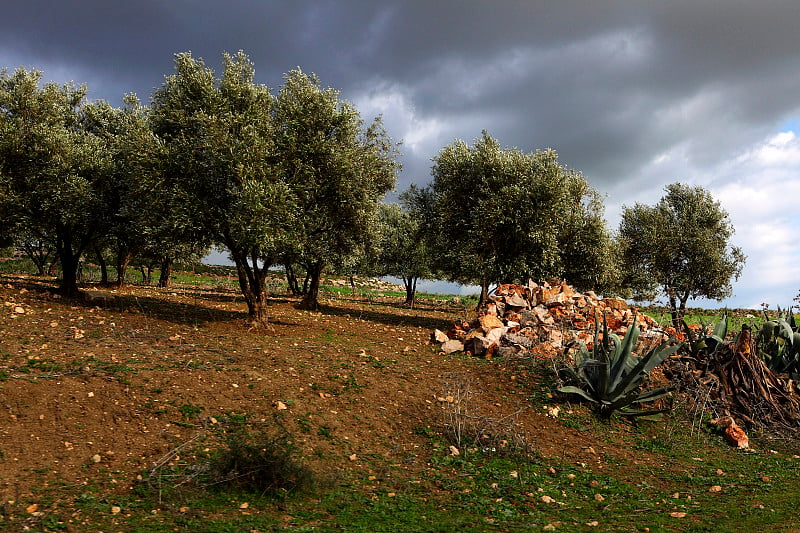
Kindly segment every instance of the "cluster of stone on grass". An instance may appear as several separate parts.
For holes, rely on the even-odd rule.
[[[445,332],[434,330],[433,341],[441,344],[441,350],[446,353],[465,352],[476,356],[491,357],[507,357],[534,353],[554,355],[563,349],[569,342],[578,341],[590,344],[595,330],[596,320],[606,320],[609,330],[622,336],[635,319],[642,332],[641,341],[660,342],[669,336],[669,332],[662,328],[654,319],[631,308],[625,300],[618,298],[601,298],[592,291],[579,292],[565,282],[551,284],[547,282],[539,284],[530,281],[527,285],[506,284],[498,286],[489,297],[489,303],[482,308],[474,320],[458,320]]]

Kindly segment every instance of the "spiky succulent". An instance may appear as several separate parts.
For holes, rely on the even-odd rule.
[[[687,342],[686,345],[690,354],[697,359],[713,353],[720,347],[724,345],[724,342],[727,335],[729,322],[727,311],[724,311],[720,320],[716,323],[712,333],[696,336],[684,319],[683,324]],[[706,325],[702,323],[703,327],[703,332],[707,330]]]
[[[800,373],[800,334],[797,330],[791,308],[785,313],[779,312],[777,318],[766,320],[757,334],[758,353],[770,369],[776,372],[795,374]]]
[[[583,342],[577,343],[577,347],[574,351],[575,343],[571,343],[566,349],[572,353],[574,364],[563,369],[564,373],[579,385],[565,385],[558,389],[561,393],[576,394],[597,405],[598,413],[604,417],[609,417],[615,412],[628,416],[639,416],[661,414],[664,409],[650,410],[641,410],[634,407],[642,403],[659,399],[667,395],[672,387],[662,387],[642,392],[641,388],[651,371],[679,349],[681,344],[675,344],[674,339],[670,339],[640,357],[632,354],[640,332],[635,319],[622,339],[608,330],[607,322],[604,315],[602,326],[602,336],[599,321],[595,320],[594,340],[591,352]]]

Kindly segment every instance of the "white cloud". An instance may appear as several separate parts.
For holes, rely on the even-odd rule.
[[[786,131],[777,134],[752,151],[742,156],[741,161],[746,163],[750,160],[758,162],[766,166],[773,167],[778,167],[786,165],[796,165],[800,164],[800,141],[794,131]]]
[[[754,308],[762,302],[769,303],[772,308],[789,306],[800,288],[800,248],[797,236],[800,232],[800,212],[797,207],[800,196],[800,139],[792,131],[772,135],[730,161],[721,165],[710,174],[718,185],[711,187],[712,194],[729,213],[736,232],[733,242],[742,247],[747,257],[747,263],[737,286],[747,287],[747,294],[736,298],[737,305]]]
[[[379,84],[368,92],[357,96],[354,101],[363,118],[367,120],[374,116],[382,115],[384,125],[389,132],[399,140],[403,140],[403,150],[418,154],[430,151],[430,147],[440,141],[445,129],[444,125],[435,118],[423,118],[417,114],[413,103],[405,91],[398,87]]]

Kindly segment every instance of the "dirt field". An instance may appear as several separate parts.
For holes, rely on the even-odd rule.
[[[233,413],[246,415],[249,421],[281,425],[292,435],[304,461],[328,479],[359,477],[382,480],[424,478],[434,450],[424,432],[441,430],[453,408],[452,394],[463,394],[463,409],[496,422],[501,434],[534,448],[538,454],[601,471],[610,459],[618,465],[630,460],[630,451],[620,444],[633,429],[627,424],[615,424],[603,432],[589,431],[548,416],[549,388],[531,360],[496,361],[441,354],[428,342],[433,328],[444,328],[467,311],[429,301],[410,311],[396,302],[343,297],[325,300],[322,312],[313,313],[297,310],[291,297],[274,297],[271,303],[271,325],[256,329],[247,323],[244,303],[230,290],[188,286],[159,289],[136,287],[115,291],[89,287],[96,298],[86,304],[58,299],[50,291],[51,283],[27,276],[0,279],[0,503],[9,519],[47,510],[66,511],[80,524],[80,512],[73,509],[75,497],[87,486],[110,498],[131,493],[139,479],[163,459],[179,461],[178,447],[210,433]],[[666,465],[657,454],[637,450],[635,465],[681,469],[681,465]]]

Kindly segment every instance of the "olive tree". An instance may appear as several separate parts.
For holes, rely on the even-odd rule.
[[[599,258],[608,251],[603,247],[609,242],[602,218],[602,201],[581,174],[560,165],[556,151],[547,150],[525,153],[517,149],[505,149],[485,131],[472,147],[460,139],[443,148],[434,159],[432,184],[420,194],[429,196],[427,202],[431,211],[427,234],[434,250],[438,269],[453,282],[480,284],[481,288],[481,303],[485,301],[490,284],[518,281],[523,282],[530,278],[539,280],[568,274],[577,276],[583,285],[600,276],[605,264]],[[579,266],[577,261],[585,261],[588,267]]]
[[[402,280],[406,294],[405,304],[410,306],[414,304],[418,279],[432,276],[428,248],[422,234],[423,220],[405,200],[403,206],[393,203],[381,204],[379,212],[379,223],[380,233],[374,267],[376,274],[393,276]],[[401,195],[401,201],[409,196]]]
[[[729,243],[734,230],[726,212],[707,190],[674,182],[665,188],[666,193],[655,206],[649,206],[637,203],[632,207],[623,207],[618,237],[623,256],[626,284],[634,290],[638,297],[653,297],[659,290],[667,296],[674,325],[678,327],[685,311],[687,300],[702,297],[719,301],[732,295],[732,281],[740,276],[746,258],[741,249]]]
[[[353,255],[358,256],[375,235],[378,204],[394,185],[398,168],[396,146],[385,131],[379,118],[366,126],[354,105],[340,99],[338,90],[322,87],[318,78],[296,69],[288,73],[277,95],[274,117],[275,152],[282,179],[302,216],[297,217],[289,255],[306,268],[309,284],[301,306],[308,309],[317,309],[321,274],[327,266],[345,263],[344,258]]]
[[[193,243],[207,239],[226,246],[237,270],[240,287],[248,308],[249,316],[255,321],[266,320],[266,281],[268,270],[295,232],[298,211],[294,192],[288,188],[276,164],[273,124],[274,99],[268,87],[254,82],[255,67],[242,51],[235,55],[224,54],[222,75],[218,77],[204,62],[188,53],[176,54],[175,71],[153,95],[151,117],[155,133],[164,141],[165,149],[162,168],[162,187],[170,193],[171,225]]]
[[[103,282],[107,281],[104,253],[107,249],[111,252],[117,273],[116,286],[124,285],[126,269],[135,256],[143,253],[148,243],[148,229],[154,220],[156,207],[155,196],[162,192],[154,183],[154,167],[161,154],[159,140],[152,132],[148,119],[148,111],[133,94],[126,95],[124,108],[116,108],[103,101],[93,102],[85,106],[82,121],[84,129],[92,134],[102,142],[111,159],[108,178],[103,182],[104,209],[98,216],[102,237],[94,246],[94,252],[103,272]]]
[[[604,217],[604,207],[601,195],[579,176],[574,175],[565,181],[563,193],[564,200],[559,207],[558,214],[554,222],[558,240],[560,271],[560,276],[566,279],[580,291],[593,290],[606,296],[624,294],[624,289],[621,285],[621,265],[616,243],[607,226]]]
[[[41,84],[42,72],[20,68],[10,75],[4,70],[0,72],[0,218],[13,222],[32,235],[48,235],[52,240],[62,268],[60,291],[67,296],[78,296],[77,273],[81,256],[102,231],[97,221],[105,206],[103,192],[109,173],[111,159],[103,141],[86,130],[83,123],[86,88],[70,83],[60,86],[53,83]]]

